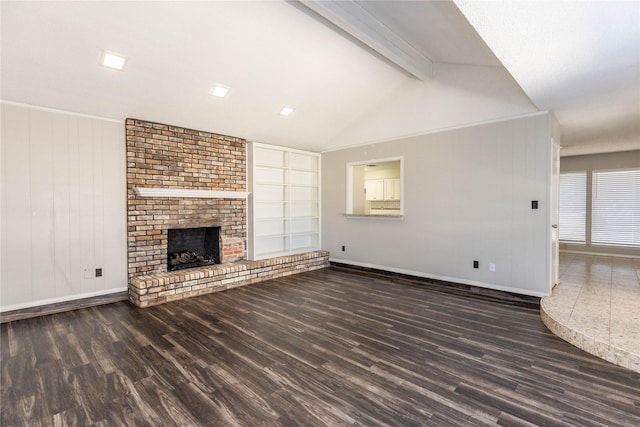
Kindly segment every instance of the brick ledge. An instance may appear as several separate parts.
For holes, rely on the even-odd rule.
[[[329,251],[314,251],[305,253],[272,258],[256,261],[242,261],[219,264],[198,268],[136,276],[131,279],[128,287],[130,301],[140,307],[146,307],[186,298],[220,291],[302,272],[315,270],[329,266]]]

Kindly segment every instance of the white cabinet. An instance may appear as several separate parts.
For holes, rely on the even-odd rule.
[[[384,200],[400,200],[400,178],[393,178],[391,179],[384,179]]]
[[[366,200],[371,201],[384,200],[384,179],[375,179],[373,180],[365,180],[365,190]]]
[[[366,200],[371,201],[394,200],[400,200],[400,178],[392,178],[390,179],[378,179],[366,180],[365,183]]]
[[[249,143],[248,148],[249,202],[249,228],[248,232],[249,258],[255,260],[320,249],[320,154],[257,143]]]

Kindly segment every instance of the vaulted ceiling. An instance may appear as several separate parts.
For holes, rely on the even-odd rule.
[[[362,2],[242,2],[53,2],[1,1],[1,99],[6,102],[18,102],[119,120],[132,117],[242,137],[251,140],[317,151],[335,149],[551,109],[560,121],[565,154],[640,149],[640,2],[606,3],[606,10],[597,3],[531,2],[514,9],[510,2],[390,1]],[[104,49],[127,56],[125,71],[115,71],[98,65]],[[231,89],[224,99],[207,95],[216,83]],[[277,114],[285,104],[296,109],[286,118]]]
[[[613,1],[485,2],[456,0],[457,5],[496,55],[538,108],[553,111],[561,125],[563,152],[568,153],[583,153],[640,149],[640,1]]]

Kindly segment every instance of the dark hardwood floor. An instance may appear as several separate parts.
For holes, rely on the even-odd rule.
[[[535,309],[447,293],[423,283],[353,273],[330,268],[142,310],[123,302],[1,324],[1,426],[39,425],[266,426],[420,426],[513,425],[640,426],[640,375],[580,351],[548,332]]]

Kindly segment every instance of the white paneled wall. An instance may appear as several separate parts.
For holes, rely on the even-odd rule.
[[[4,311],[55,302],[127,290],[126,225],[126,161],[123,123],[92,118],[18,105],[2,104],[2,172],[0,308]],[[103,277],[95,277],[95,268],[102,268]]]

